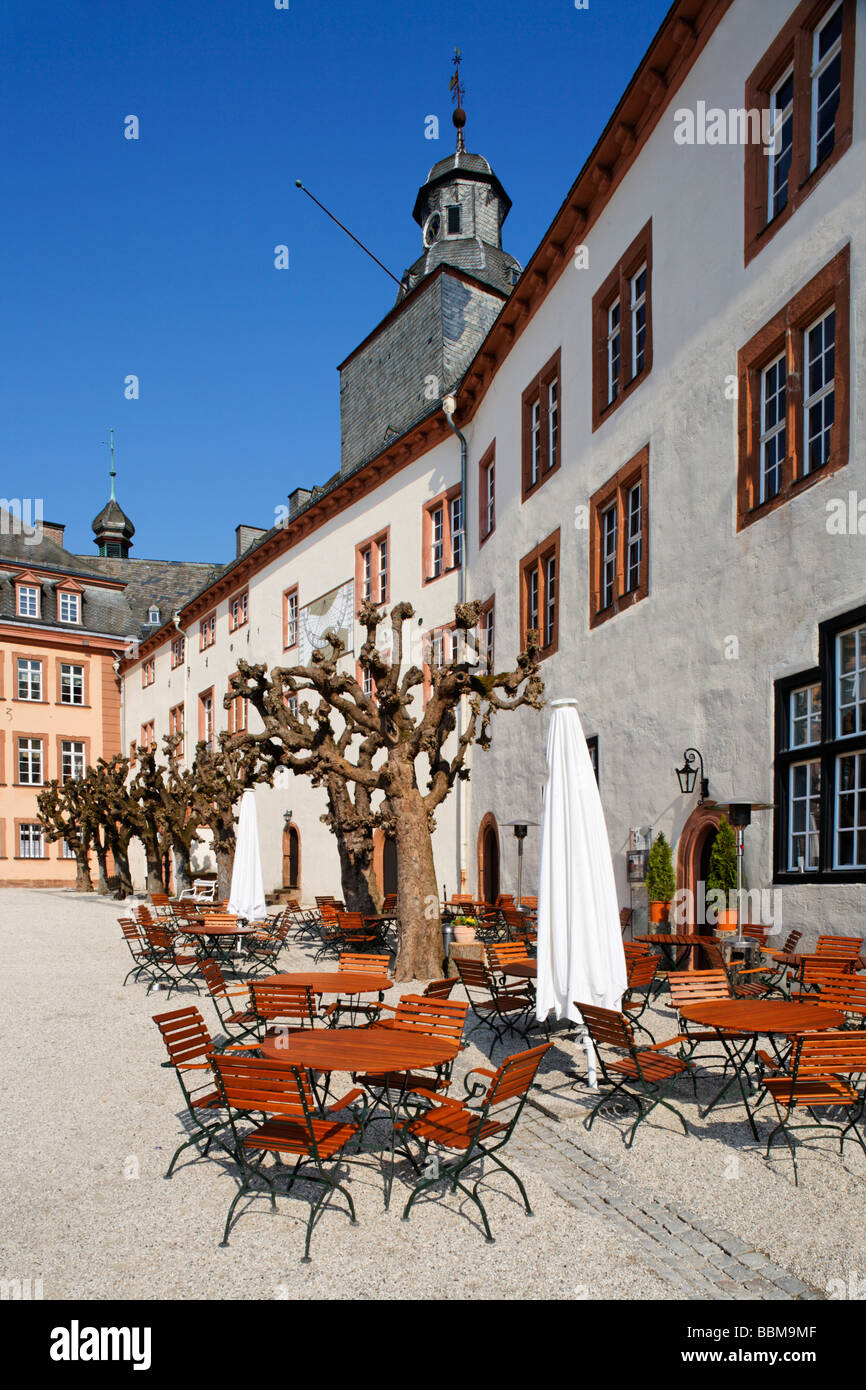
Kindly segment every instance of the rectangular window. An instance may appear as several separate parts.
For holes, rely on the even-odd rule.
[[[789,180],[793,146],[793,96],[794,88],[793,69],[790,69],[776,85],[770,95],[770,128],[773,136],[768,159],[768,222],[776,217],[787,205]]]
[[[17,699],[25,701],[36,701],[41,702],[43,698],[42,662],[25,658],[17,658]]]
[[[61,742],[61,783],[83,776],[85,771],[85,746],[83,742],[65,740]]]
[[[645,447],[590,499],[590,628],[648,596],[649,546],[648,484],[649,445]]]
[[[525,647],[529,630],[538,631],[542,659],[554,654],[558,648],[558,580],[560,533],[558,529],[520,562],[521,641]]]
[[[40,823],[20,823],[19,828],[19,858],[45,858],[43,830]]]
[[[43,781],[43,747],[41,739],[26,737],[18,737],[18,782],[22,785],[41,785]]]
[[[33,618],[39,618],[39,599],[40,591],[38,587],[26,585],[17,585],[17,612],[18,616]]]
[[[364,694],[369,697],[373,695],[373,681],[372,674],[368,666],[363,668],[361,673],[362,677],[361,683]]]
[[[84,705],[84,668],[78,665],[62,663],[60,669],[60,703],[74,705]]]
[[[155,729],[155,721],[149,721],[141,725],[140,745],[143,749],[148,750],[156,746]]]
[[[155,659],[146,660],[142,665],[142,687],[146,688],[155,682]]]
[[[62,839],[60,843],[60,855],[61,859],[68,860],[75,858],[75,853],[66,840]]]
[[[822,467],[829,461],[831,449],[831,434],[835,410],[835,311],[831,309],[805,331],[804,451],[803,471],[806,475]]]
[[[437,577],[442,574],[444,563],[444,508],[440,506],[432,510],[431,517],[432,538],[431,543],[431,577]]]
[[[781,489],[782,479],[782,464],[787,452],[786,367],[784,353],[762,370],[761,377],[760,499],[762,503],[776,496]]]
[[[233,631],[248,622],[248,592],[244,591],[231,599],[229,607],[229,630]]]
[[[368,538],[355,548],[355,583],[360,602],[364,601],[379,605],[387,603],[389,598],[389,539],[390,533],[389,529],[376,536]]]
[[[214,748],[214,709],[213,688],[199,694],[199,740],[205,744],[207,751],[212,752]]]
[[[739,427],[737,529],[741,530],[823,475],[834,472],[848,463],[850,396],[849,340],[849,246],[845,247],[738,352],[738,405]]]
[[[452,567],[458,568],[462,566],[463,546],[463,525],[462,498],[459,494],[450,501],[451,558]]]
[[[184,733],[184,707],[182,704],[171,708],[169,711],[169,736],[172,738],[182,738]],[[181,751],[179,748],[174,756],[179,756]]]
[[[776,682],[775,835],[775,878],[784,882],[790,877],[809,873],[812,881],[866,883],[866,607],[819,625],[819,668]]]
[[[455,235],[459,235],[461,230],[461,209],[460,205],[448,205],[447,210],[447,230],[449,234]]]
[[[769,111],[770,121],[769,141],[751,140],[745,144],[745,219],[744,252],[746,265],[803,204],[823,176],[851,145],[853,132],[854,60],[857,0],[802,0],[747,80],[744,105],[747,111]]]
[[[522,397],[523,427],[522,460],[522,497],[524,501],[559,467],[562,435],[560,349],[551,358],[524,391]]]
[[[284,593],[284,646],[286,650],[296,647],[298,643],[298,590],[296,585]]]
[[[479,545],[483,544],[495,528],[495,440],[485,452],[479,464]]]
[[[59,591],[59,621],[69,623],[80,623],[80,594],[66,591]]]
[[[212,613],[200,621],[200,650],[204,650],[215,643],[215,614]]]
[[[592,401],[592,428],[597,429],[613,410],[617,409],[652,369],[652,224],[649,220],[595,293],[592,300],[593,364]]]
[[[479,622],[478,642],[479,670],[487,674],[493,674],[495,657],[495,619],[494,600],[492,596],[483,606]]]
[[[182,635],[172,640],[171,647],[171,668],[175,669],[183,665],[185,653],[185,639]]]
[[[791,764],[789,771],[790,783],[789,791],[790,823],[788,854],[788,869],[793,872],[813,872],[819,868],[818,852],[820,816],[820,761]]]

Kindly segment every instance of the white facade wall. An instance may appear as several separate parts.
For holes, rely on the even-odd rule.
[[[681,146],[673,142],[673,110],[683,107],[741,107],[747,75],[793,10],[785,0],[733,5],[622,184],[586,237],[590,269],[567,269],[518,340],[470,425],[468,517],[477,517],[478,460],[496,437],[496,531],[481,549],[470,547],[471,596],[485,598],[495,589],[498,650],[517,640],[518,560],[561,525],[559,651],[543,663],[548,697],[577,696],[585,733],[599,735],[600,783],[623,906],[630,902],[624,862],[629,828],[650,825],[675,843],[696,799],[681,795],[673,772],[688,745],[704,752],[712,797],[772,800],[774,679],[817,665],[817,623],[866,602],[862,536],[828,536],[826,502],[853,489],[866,498],[864,363],[860,354],[866,311],[866,108],[866,53],[862,39],[866,6],[859,7],[854,144],[746,269],[743,264],[743,148]],[[851,245],[851,434],[848,466],[736,534],[737,402],[725,397],[726,377],[737,373],[737,350],[849,241]],[[574,527],[574,510],[649,443],[649,597],[589,631],[589,532]],[[649,376],[593,435],[591,297],[651,216],[653,363]],[[539,818],[546,724],[525,712],[501,722],[490,758],[476,757],[472,793],[473,828],[488,809],[504,819]],[[561,345],[562,466],[530,499],[520,502],[521,392]],[[802,884],[776,890],[785,924],[828,932],[860,930],[863,886]],[[746,836],[746,869],[751,888],[772,883],[772,813],[756,813]],[[538,831],[525,841],[530,883],[537,872]],[[739,660],[724,657],[729,635],[739,642]]]

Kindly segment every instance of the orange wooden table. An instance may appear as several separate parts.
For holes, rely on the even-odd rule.
[[[806,1031],[817,1031],[844,1027],[845,1013],[817,1004],[785,1000],[722,1000],[684,1006],[680,1011],[681,1018],[716,1030],[719,1041],[731,1064],[734,1073],[702,1113],[702,1118],[710,1112],[737,1080],[754,1138],[759,1138],[745,1084],[747,1065],[753,1056],[759,1036],[787,1036]],[[729,1033],[752,1035],[746,1046],[739,1051]]]
[[[532,979],[537,979],[537,959],[527,959],[508,962],[502,966],[502,971],[505,975],[519,978]]]
[[[350,995],[371,992],[383,993],[392,987],[394,983],[388,976],[361,971],[356,972],[320,971],[301,971],[275,974],[264,978],[262,982],[268,984],[306,987],[316,994],[345,994]]]
[[[432,1068],[453,1060],[459,1048],[458,1042],[452,1039],[420,1035],[400,1028],[312,1029],[266,1038],[261,1045],[262,1055],[329,1076],[332,1072],[363,1073],[398,1076],[416,1068]],[[385,1209],[389,1208],[395,1161],[395,1128],[398,1117],[397,1111],[403,1097],[403,1089],[395,1096],[396,1088],[385,1086],[379,1098],[387,1107],[391,1120],[390,1164],[385,1181]]]

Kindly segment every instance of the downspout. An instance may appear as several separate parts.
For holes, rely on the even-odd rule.
[[[460,475],[461,489],[460,564],[458,576],[458,603],[463,604],[466,600],[467,532],[466,523],[467,491],[467,442],[465,436],[455,423],[453,418],[456,408],[456,397],[448,394],[442,401],[442,407],[448,424],[460,443]],[[457,866],[457,880],[459,893],[465,891],[465,861],[464,826],[466,818],[466,808],[464,802],[464,779],[458,778],[455,790],[457,798],[456,812]],[[459,739],[463,732],[463,706],[461,701],[457,710],[457,734]]]

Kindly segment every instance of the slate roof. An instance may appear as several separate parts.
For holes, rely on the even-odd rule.
[[[172,619],[175,611],[183,607],[193,596],[213,582],[226,567],[218,563],[171,561],[96,556],[84,558],[84,563],[108,578],[122,580],[126,585],[125,595],[133,624],[132,630],[141,638]],[[154,604],[160,611],[159,625],[148,624],[149,609]]]
[[[120,533],[131,539],[135,532],[135,526],[114,498],[111,498],[93,520],[91,529],[98,535],[103,532]]]
[[[475,237],[443,239],[435,242],[407,271],[397,297],[397,303],[422,279],[443,263],[464,271],[483,283],[488,284],[499,291],[510,295],[522,270],[519,262],[508,253]]]

